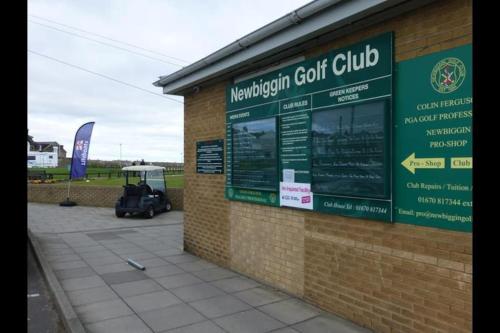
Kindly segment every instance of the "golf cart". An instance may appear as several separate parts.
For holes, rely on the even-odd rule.
[[[124,172],[126,183],[124,187],[123,195],[119,198],[115,205],[115,213],[117,217],[124,217],[127,212],[131,215],[136,213],[143,214],[146,218],[150,218],[154,217],[155,213],[162,212],[169,212],[172,208],[171,201],[168,199],[166,191],[166,184],[164,172],[164,167],[148,165],[141,165],[137,166],[130,166],[122,168]],[[135,184],[136,180],[139,183]]]

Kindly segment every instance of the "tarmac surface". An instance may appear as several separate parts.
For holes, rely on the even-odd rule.
[[[27,257],[27,270],[28,274],[27,287],[27,324],[28,332],[33,333],[66,333],[58,313],[52,300],[48,289],[35,258],[34,259],[33,250],[28,242]]]
[[[61,207],[56,205],[28,203],[28,226],[39,242],[43,252],[82,324],[88,332],[123,333],[167,333],[220,333],[224,332],[253,333],[275,332],[280,333],[366,333],[371,331],[319,309],[299,299],[230,270],[221,267],[183,251],[183,212],[176,211],[160,214],[151,219],[136,217],[115,218],[112,208],[77,207]],[[129,258],[146,267],[143,272],[126,263]]]

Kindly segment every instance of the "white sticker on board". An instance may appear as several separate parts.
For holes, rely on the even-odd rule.
[[[286,183],[294,183],[295,181],[294,177],[295,171],[294,169],[283,169],[283,182]]]
[[[283,206],[293,207],[306,209],[313,210],[313,194],[311,191],[311,187],[310,183],[290,183],[280,182],[280,205]]]

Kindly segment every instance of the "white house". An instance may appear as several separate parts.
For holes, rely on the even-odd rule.
[[[27,146],[27,168],[38,167],[48,168],[53,167],[57,167],[59,158],[66,158],[66,152],[63,147],[56,142],[35,142],[32,136],[28,135]]]

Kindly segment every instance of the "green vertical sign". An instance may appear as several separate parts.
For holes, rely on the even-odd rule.
[[[393,160],[394,180],[394,213],[395,221],[405,223],[462,231],[472,231],[472,118],[473,114],[472,85],[472,45],[467,45],[456,48],[401,62],[396,67],[395,109],[394,116],[394,156]]]

